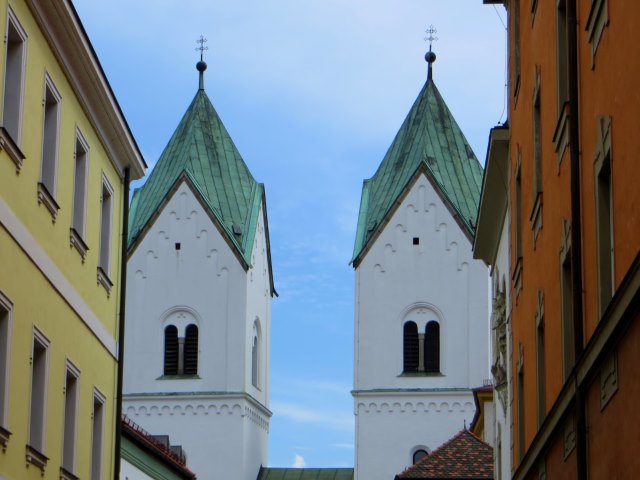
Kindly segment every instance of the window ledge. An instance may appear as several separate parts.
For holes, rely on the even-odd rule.
[[[11,432],[0,426],[0,446],[2,449],[3,453],[6,452],[6,449],[8,445],[9,439],[11,435]]]
[[[33,447],[27,444],[26,449],[26,459],[27,463],[35,466],[41,470],[43,475],[46,465],[48,461],[48,457],[47,457],[39,451]]]
[[[198,380],[202,378],[197,374],[193,375],[189,374],[190,375],[184,374],[177,374],[175,375],[160,375],[162,376],[156,378],[156,380],[186,380],[193,379]]]
[[[113,284],[106,272],[104,271],[102,267],[98,266],[97,269],[97,282],[104,287],[107,292],[107,294],[110,294]]]
[[[444,377],[445,375],[440,372],[404,372],[397,376],[400,377]]]
[[[70,244],[78,251],[82,258],[82,262],[84,263],[87,251],[90,249],[83,240],[79,232],[75,228],[71,227],[70,230]]]
[[[19,148],[5,127],[0,127],[0,149],[4,150],[16,165],[16,172],[19,173],[21,169],[25,156]]]
[[[60,208],[53,196],[42,182],[39,182],[37,190],[38,196],[38,202],[45,205],[45,206],[49,211],[52,217],[54,223],[58,212]]]
[[[79,477],[76,476],[67,470],[63,467],[61,467],[60,470],[60,480],[79,480]]]

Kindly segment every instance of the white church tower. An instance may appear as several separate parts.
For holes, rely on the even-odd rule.
[[[483,262],[473,259],[472,244],[482,179],[482,168],[432,80],[433,51],[425,56],[429,65],[428,79],[374,176],[364,182],[353,258],[356,279],[355,324],[354,409],[356,417],[356,480],[389,480],[471,423],[475,410],[472,390],[489,377],[488,274]]]
[[[254,180],[203,88],[203,73],[207,65],[201,61],[197,65],[200,75],[200,87],[144,186],[134,193],[130,213],[129,258],[128,262],[123,412],[149,432],[168,434],[172,442],[182,446],[188,455],[187,464],[201,480],[231,478],[241,480],[256,480],[261,465],[266,466],[269,423],[269,356],[271,299],[275,292],[272,277],[264,186]]]

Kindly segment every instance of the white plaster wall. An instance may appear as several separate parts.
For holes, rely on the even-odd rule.
[[[489,361],[488,272],[484,262],[472,259],[471,243],[426,177],[420,175],[356,270],[354,401],[356,408],[356,476],[358,480],[388,480],[410,464],[410,450],[420,442],[434,449],[463,428],[465,418],[469,426],[475,412],[471,389],[482,385],[484,380],[490,377]],[[440,323],[440,368],[442,375],[428,376],[403,375],[403,323],[413,319],[422,333],[427,322],[433,319]],[[392,415],[377,409],[365,415],[360,414],[360,404],[375,391],[380,403],[395,404],[397,395],[419,389],[423,404],[440,404],[441,395],[462,395],[464,400],[456,402],[463,408],[440,408],[440,412],[430,408]],[[420,245],[413,245],[413,237],[419,237]]]
[[[239,391],[244,388],[246,295],[246,272],[218,230],[186,184],[183,182],[128,260],[126,318],[124,392]],[[163,373],[164,326],[170,315],[182,309],[198,319],[199,339],[198,380],[157,380]],[[174,248],[179,241],[180,251]]]
[[[494,390],[495,423],[494,430],[494,454],[496,474],[494,478],[511,478],[511,434],[511,414],[511,388],[507,386],[507,398],[504,404]],[[495,295],[496,288],[504,289],[507,315],[507,358],[511,359],[512,351],[510,314],[511,310],[510,285],[509,240],[509,212],[508,208],[503,222],[501,235],[494,265],[492,269],[492,290]],[[510,382],[512,377],[511,368],[511,362],[506,363],[507,377]]]
[[[382,388],[469,388],[480,386],[489,376],[489,322],[487,316],[488,272],[483,262],[472,258],[471,244],[425,176],[421,175],[416,182],[383,231],[356,270],[355,391]],[[419,330],[424,332],[424,324],[431,319],[439,320],[441,339],[441,377],[419,377],[401,376],[403,365],[403,322],[410,318],[418,321]],[[412,245],[413,237],[420,237],[420,246]]]
[[[121,460],[120,479],[123,480],[154,480],[153,478],[141,471],[136,467],[129,463],[126,459],[122,458]]]
[[[248,356],[244,371],[246,390],[256,399],[268,408],[269,394],[270,348],[271,302],[271,284],[268,260],[268,247],[265,228],[264,210],[261,206],[259,213],[251,260],[251,267],[247,276],[247,288],[246,345]],[[257,319],[260,326],[260,338],[258,384],[258,389],[252,385],[252,366],[251,357],[253,337],[253,326]]]
[[[425,447],[429,452],[440,446],[472,421],[475,410],[472,392],[434,392],[429,395],[410,393],[390,395],[369,395],[358,398],[356,406],[356,436],[357,478],[369,480],[390,480],[412,464],[412,455],[418,447]]]
[[[187,453],[187,465],[197,476],[199,480],[210,480],[222,478],[232,478],[240,480],[256,480],[261,463],[266,464],[267,441],[269,425],[269,413],[257,404],[239,395],[195,396],[172,398],[127,398],[124,408],[124,413],[147,431],[168,434],[173,445],[181,445]]]

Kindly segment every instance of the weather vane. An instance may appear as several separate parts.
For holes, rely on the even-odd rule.
[[[196,51],[200,51],[200,60],[203,61],[203,52],[208,49],[208,47],[203,45],[208,41],[202,34],[199,39],[195,42],[200,44],[200,46],[195,48]]]
[[[438,41],[438,37],[435,36],[436,32],[437,34],[437,30],[432,24],[425,32],[428,36],[424,37],[424,40],[429,42],[429,47],[430,51],[433,41]]]

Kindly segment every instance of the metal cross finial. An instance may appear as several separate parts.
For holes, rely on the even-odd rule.
[[[436,32],[437,34],[437,30],[432,24],[425,32],[428,36],[424,38],[424,40],[429,42],[429,45],[430,51],[433,41],[438,41],[438,37],[435,36]]]
[[[203,61],[203,52],[209,48],[203,45],[208,41],[202,34],[199,39],[195,42],[200,44],[200,46],[195,48],[196,51],[200,51],[200,60]]]

